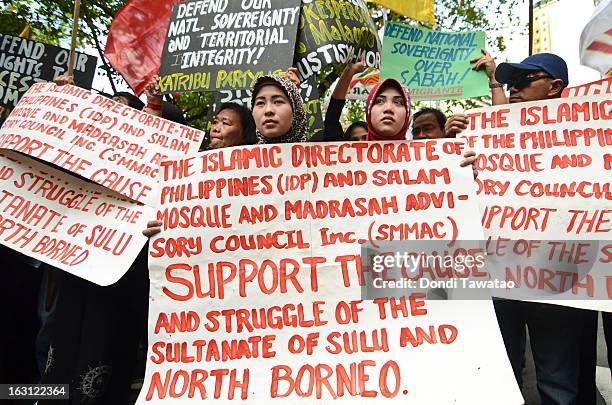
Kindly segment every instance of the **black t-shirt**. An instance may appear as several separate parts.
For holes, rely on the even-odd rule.
[[[320,132],[309,139],[309,142],[335,142],[346,141],[344,132],[340,123],[340,119],[346,100],[340,100],[332,97],[330,100],[324,122],[324,129]]]

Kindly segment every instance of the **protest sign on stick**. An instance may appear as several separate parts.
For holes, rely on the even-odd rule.
[[[69,50],[18,37],[0,33],[0,105],[11,107],[16,105],[21,97],[34,83],[51,81],[67,71],[69,55]],[[86,54],[76,52],[73,68],[75,84],[80,87],[90,89],[94,78],[97,64],[97,58]]]
[[[364,60],[367,67],[380,68],[380,57],[381,46],[377,28],[371,17],[367,6],[363,0],[333,0],[324,2],[320,1],[304,1],[302,8],[294,63],[298,70],[303,80],[320,74],[326,71],[326,67],[331,65],[339,73],[349,61]]]
[[[523,404],[504,349],[491,301],[427,301],[424,295],[410,295],[400,299],[362,299],[361,286],[360,243],[366,240],[376,242],[392,238],[453,240],[482,238],[471,169],[458,167],[464,144],[456,140],[436,142],[386,143],[302,144],[230,148],[162,162],[159,220],[163,221],[162,232],[151,240],[149,261],[152,292],[149,319],[149,349],[146,376],[138,404],[242,401],[248,404],[275,403],[382,403],[489,404],[492,397],[499,404]],[[435,378],[422,370],[435,365]],[[445,389],[438,389],[439,381],[444,381]]]
[[[160,88],[163,93],[224,90],[222,89],[244,89],[251,88],[258,77],[276,69],[286,69],[291,66],[295,43],[301,0],[229,1],[225,0],[209,2],[192,0],[179,3],[174,6],[165,44],[159,73],[160,79]]]
[[[468,111],[469,126],[464,135],[477,154],[478,194],[485,236],[490,238],[489,252],[497,273],[491,273],[496,277],[512,281],[521,288],[495,291],[496,295],[509,298],[530,299],[577,307],[612,311],[612,276],[609,269],[612,256],[612,155],[610,151],[612,144],[612,100],[606,95],[598,95],[512,104]]]
[[[73,76],[74,70],[74,62],[76,54],[76,47],[79,23],[79,19],[81,0],[75,0],[75,4],[73,14],[73,19],[71,39],[71,44],[69,56],[68,69],[67,75]]]
[[[105,188],[76,178],[15,152],[4,150],[0,155],[0,243],[12,249],[97,284],[105,286],[118,281],[127,271],[147,240],[141,233],[155,211],[151,208],[139,204]]]
[[[51,163],[142,203],[152,205],[156,203],[157,178],[159,162],[165,157],[190,154],[198,150],[204,135],[201,131],[142,112],[102,96],[74,86],[60,86],[50,83],[34,85],[8,117],[0,131],[0,148],[11,149]]]
[[[381,78],[396,77],[409,91],[413,100],[438,100],[459,99],[489,95],[488,80],[485,71],[474,71],[469,60],[482,55],[481,51],[485,46],[485,35],[482,31],[464,32],[442,32],[388,21],[385,26],[385,32],[381,72]]]

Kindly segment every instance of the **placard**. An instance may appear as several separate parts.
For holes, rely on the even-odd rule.
[[[139,204],[105,188],[76,178],[12,151],[0,151],[0,243],[17,251],[99,285],[106,286],[117,282],[130,267],[148,239],[141,234],[148,220],[154,217],[155,211],[149,207]]]
[[[364,1],[360,0],[331,0],[327,1],[311,0],[304,0],[302,6],[295,58],[294,62],[303,80],[323,74],[330,65],[339,72],[349,62],[363,59],[366,65],[375,68],[380,68],[381,43],[378,34],[378,30]]]
[[[612,276],[609,269],[612,256],[612,176],[612,131],[610,127],[612,100],[605,95],[510,104],[467,111],[470,125],[464,135],[471,147],[477,151],[478,193],[485,236],[490,238],[489,251],[497,278],[514,281],[518,288],[496,290],[495,294],[500,297],[554,302],[555,304],[608,311],[612,310]]]
[[[386,22],[381,73],[381,79],[392,77],[397,79],[408,89],[413,100],[440,100],[459,99],[483,96],[490,94],[487,77],[485,71],[473,71],[470,60],[482,55],[481,51],[485,46],[485,33],[480,31],[464,32],[444,32],[392,22]]]
[[[600,80],[572,87],[565,88],[562,93],[562,97],[579,97],[593,95],[604,94],[608,94],[612,93],[612,77],[608,77]]]
[[[197,152],[205,135],[202,131],[172,122],[134,109],[103,96],[75,86],[58,86],[52,83],[34,85],[22,99],[0,129],[0,148],[11,149],[51,163],[117,192],[131,199],[153,206],[157,201],[158,165],[163,158]]]
[[[410,234],[409,239],[482,239],[471,168],[459,168],[464,143],[454,140],[403,143],[342,143],[275,145],[263,147],[239,147],[205,152],[188,158],[163,161],[161,175],[163,179],[158,217],[164,223],[162,232],[150,241],[151,300],[149,319],[149,346],[147,370],[138,404],[240,401],[249,404],[375,403],[490,404],[492,397],[499,405],[524,403],[511,371],[490,299],[479,301],[431,301],[417,294],[398,299],[362,300],[361,289],[360,243],[368,239],[375,242]],[[435,368],[435,377],[422,371],[433,365],[445,364]]]
[[[284,70],[290,67],[294,50],[301,0],[255,0],[233,1],[226,0],[206,1],[193,0],[175,4],[164,47],[159,75],[160,88],[163,93],[245,89],[252,88],[256,79],[269,71],[279,69]]]

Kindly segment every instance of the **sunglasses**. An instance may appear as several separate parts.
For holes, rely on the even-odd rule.
[[[521,76],[517,78],[510,81],[507,85],[508,92],[513,86],[516,90],[520,90],[530,86],[531,83],[541,79],[545,79],[546,78],[551,79],[552,77],[548,75],[532,75],[528,74],[528,75]]]

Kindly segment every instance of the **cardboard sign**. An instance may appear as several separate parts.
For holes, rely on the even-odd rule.
[[[204,136],[203,132],[131,108],[108,98],[74,86],[59,86],[50,83],[34,85],[8,117],[0,130],[0,148],[12,149],[49,162],[137,201],[153,206],[157,201],[158,165],[162,158],[197,152]]]
[[[303,4],[300,19],[300,26],[294,63],[298,70],[303,80],[323,73],[326,67],[331,65],[340,70],[350,61],[363,59],[368,67],[380,68],[381,48],[378,30],[370,15],[368,8],[363,0],[339,0],[321,1],[305,0]]]
[[[485,47],[485,33],[480,31],[448,33],[391,22],[386,22],[381,73],[381,79],[392,77],[397,79],[408,89],[413,100],[438,100],[459,99],[482,96],[490,94],[487,77],[485,71],[473,71],[470,60],[481,55],[481,49]]]
[[[162,232],[151,241],[149,262],[152,291],[149,319],[149,349],[146,375],[138,404],[220,402],[238,401],[248,404],[376,403],[489,404],[492,397],[500,404],[523,404],[508,361],[490,301],[427,301],[422,294],[395,300],[362,300],[361,289],[360,243],[368,239],[374,242],[404,236],[408,239],[480,239],[482,234],[477,213],[471,169],[459,167],[463,144],[459,140],[402,143],[342,143],[277,145],[264,147],[241,147],[206,152],[184,159],[163,161],[161,176],[163,180],[158,218],[164,223]],[[435,368],[435,377],[422,371],[434,364],[445,364]],[[445,390],[438,389],[438,381],[445,381]]]
[[[155,213],[153,209],[134,202],[118,194],[102,187],[76,178],[12,151],[1,151],[0,159],[0,243],[19,252],[102,286],[113,284],[123,276],[148,240],[141,233]]]
[[[472,148],[479,154],[476,164],[478,171],[479,200],[485,236],[491,239],[489,249],[492,258],[498,264],[496,277],[514,281],[519,289],[497,290],[495,294],[502,297],[543,301],[552,300],[555,304],[612,311],[612,275],[609,270],[612,257],[612,176],[612,132],[609,127],[612,117],[612,100],[605,95],[512,104],[468,111],[470,125],[464,134]]]
[[[34,83],[51,81],[67,71],[67,67],[69,55],[69,50],[50,45],[37,42],[22,38],[0,33],[0,105],[11,107],[16,105],[21,97]],[[77,52],[75,57],[74,74],[74,80],[76,85],[90,90],[97,66],[97,57]]]
[[[162,93],[205,91],[252,88],[257,77],[276,69],[286,69],[291,66],[297,31],[300,0],[287,0],[203,1],[193,0],[179,3],[174,6],[165,44],[159,73],[160,79],[159,83]]]

